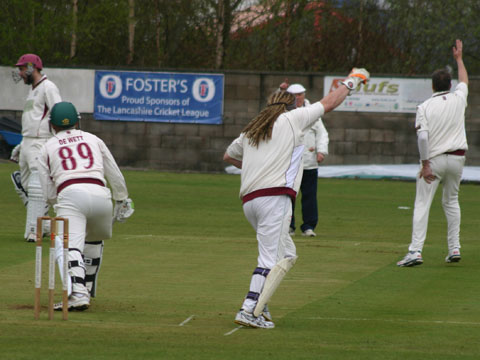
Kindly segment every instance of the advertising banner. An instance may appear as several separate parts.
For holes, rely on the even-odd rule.
[[[362,84],[353,91],[335,111],[383,112],[410,113],[415,113],[418,105],[433,95],[432,88],[431,79],[413,78],[386,78],[374,77],[366,84]],[[324,79],[324,96],[338,87],[345,77],[326,76]],[[452,81],[452,90],[457,85],[457,81]]]
[[[95,71],[95,88],[94,117],[98,120],[138,121],[184,123],[221,124],[223,115],[224,76],[220,74],[163,73],[158,72]]]

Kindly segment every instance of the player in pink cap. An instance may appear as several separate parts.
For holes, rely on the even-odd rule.
[[[37,157],[43,145],[52,135],[49,129],[48,119],[50,111],[56,103],[60,102],[61,98],[57,86],[41,73],[43,66],[41,58],[35,54],[25,54],[20,57],[15,65],[18,69],[13,72],[13,78],[16,83],[22,80],[27,85],[31,85],[22,114],[22,142],[13,149],[11,156],[11,160],[19,163],[20,171],[15,171],[11,176],[16,190],[27,209],[27,214],[24,239],[29,242],[34,242],[36,238],[36,220],[38,216],[44,216],[48,211],[48,205],[43,199],[40,182],[38,175],[38,162]]]

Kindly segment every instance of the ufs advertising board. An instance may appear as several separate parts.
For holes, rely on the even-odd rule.
[[[96,120],[140,121],[213,124],[222,124],[223,102],[224,78],[222,74],[197,74],[175,73],[145,72],[95,71],[95,93],[94,116]]]
[[[425,78],[394,78],[372,77],[367,84],[361,84],[357,86],[339,107],[334,110],[339,111],[383,112],[409,113],[415,113],[417,106],[427,99],[432,96],[431,79]],[[339,87],[345,77],[326,76],[324,79],[324,96]],[[452,90],[456,87],[457,81],[452,81]]]

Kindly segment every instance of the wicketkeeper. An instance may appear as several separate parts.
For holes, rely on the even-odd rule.
[[[256,267],[251,278],[250,288],[235,319],[236,323],[257,328],[274,328],[272,317],[267,307],[268,302],[285,275],[294,264],[297,258],[295,245],[289,233],[289,229],[292,213],[292,202],[295,198],[299,188],[302,176],[303,135],[321,116],[337,107],[352,90],[369,79],[369,73],[364,69],[354,68],[342,85],[318,102],[308,107],[295,108],[295,96],[287,91],[280,90],[271,95],[265,107],[245,128],[238,138],[234,140],[225,153],[224,160],[241,169],[241,180],[240,197],[243,203],[243,209],[247,219],[256,231],[259,254]]]
[[[78,129],[80,117],[74,105],[68,102],[59,102],[52,108],[50,116],[50,123],[54,136],[46,142],[39,157],[40,179],[45,199],[53,205],[57,216],[69,219],[69,253],[68,258],[69,278],[63,280],[69,283],[69,310],[86,310],[90,304],[90,298],[95,296],[98,273],[102,262],[103,240],[111,238],[113,221],[124,221],[134,213],[133,204],[129,198],[124,178],[111,153],[103,141],[93,134]],[[60,267],[62,262],[61,234],[58,235],[56,245],[57,261]],[[62,310],[62,303],[55,304],[55,310]],[[113,195],[107,186],[105,178],[108,179]],[[112,220],[112,196],[115,201]]]

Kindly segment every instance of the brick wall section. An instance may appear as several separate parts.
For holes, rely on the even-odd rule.
[[[301,82],[307,89],[307,98],[314,102],[323,96],[323,76],[318,74],[292,74],[236,72],[226,72],[225,77],[224,120],[222,125],[173,124],[168,123],[100,121],[94,120],[92,114],[82,114],[81,127],[101,137],[112,151],[120,166],[176,171],[222,172],[227,165],[222,160],[225,149],[265,104],[267,96],[287,77],[290,83]],[[323,119],[330,136],[329,154],[324,163],[325,165],[354,164],[409,164],[418,162],[418,153],[414,128],[415,114],[335,112],[324,115]],[[467,114],[467,134],[470,148],[467,158],[467,165],[480,167],[480,78],[470,79]],[[20,122],[21,112],[7,111],[0,111],[0,116],[6,116]]]

